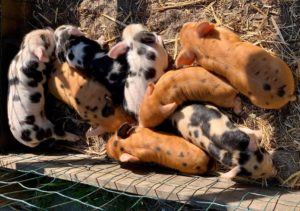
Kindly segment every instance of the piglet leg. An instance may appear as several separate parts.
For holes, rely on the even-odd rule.
[[[234,113],[238,115],[241,114],[242,110],[242,102],[240,97],[236,97],[235,100],[233,109]]]
[[[237,166],[235,167],[228,172],[224,173],[221,174],[220,177],[226,179],[231,179],[235,177],[236,175],[237,177],[237,174],[241,171],[240,166]]]

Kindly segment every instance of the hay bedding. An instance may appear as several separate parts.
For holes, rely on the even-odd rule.
[[[37,28],[47,25],[55,27],[61,24],[71,23],[79,25],[89,38],[98,39],[102,34],[110,46],[114,45],[120,38],[121,33],[126,24],[133,23],[142,23],[147,26],[149,30],[157,32],[164,37],[166,46],[170,56],[170,65],[169,69],[173,68],[174,60],[180,49],[177,36],[182,24],[189,21],[208,20],[218,25],[225,26],[239,34],[243,40],[249,41],[282,58],[292,68],[296,83],[297,100],[279,111],[265,110],[251,105],[247,99],[243,97],[244,113],[243,117],[238,117],[225,110],[233,121],[239,124],[254,128],[263,130],[263,138],[260,144],[267,149],[274,151],[274,161],[279,171],[278,179],[282,185],[293,187],[300,187],[300,113],[298,80],[300,75],[300,3],[295,0],[263,0],[259,1],[235,0],[189,0],[185,1],[175,0],[171,1],[163,0],[115,0],[111,1],[99,0],[87,0],[79,1],[67,0],[47,1],[37,0],[35,11],[36,21],[32,25]],[[53,121],[59,122],[67,129],[72,129],[79,134],[83,134],[87,127],[80,120],[73,111],[56,101],[57,105],[51,112]],[[101,156],[105,154],[103,138],[88,140],[88,144],[83,142],[72,146],[68,146],[69,149]],[[53,113],[58,114],[53,117]]]

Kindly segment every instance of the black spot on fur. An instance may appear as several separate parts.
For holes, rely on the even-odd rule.
[[[207,150],[210,155],[217,160],[220,160],[220,149],[216,146],[213,144],[209,144],[208,148]]]
[[[122,146],[120,149],[121,152],[124,152],[124,148]]]
[[[199,166],[197,166],[196,169],[199,170],[202,168]]]
[[[118,143],[118,140],[116,140],[113,142],[113,146],[116,147],[117,147]]]
[[[187,165],[188,164],[184,162],[183,164],[182,162],[182,166],[186,167]]]
[[[39,130],[39,126],[35,125],[33,125],[33,129],[34,131],[38,131]]]
[[[209,137],[210,126],[209,121],[213,119],[220,119],[221,117],[221,113],[214,109],[210,109],[202,105],[198,104],[193,104],[193,114],[192,114],[190,122],[191,122],[191,126],[201,126],[201,128],[205,136]]]
[[[65,132],[62,127],[61,127],[57,125],[55,125],[54,128],[54,133],[59,136],[64,136],[65,134]]]
[[[103,117],[109,117],[109,116],[114,114],[114,108],[113,107],[106,104],[102,110],[101,113]]]
[[[96,106],[92,107],[94,108],[90,108],[90,111],[94,112],[99,108]]]
[[[31,61],[26,64],[26,67],[22,67],[22,72],[29,78],[33,80],[37,83],[41,82],[43,80],[43,76],[42,72],[37,69],[38,67],[38,62],[34,61]]]
[[[129,82],[127,80],[125,83],[125,87],[128,88],[129,86]]]
[[[35,123],[35,116],[31,115],[30,115],[26,117],[25,120],[26,123],[32,125]]]
[[[190,138],[192,135],[191,131],[190,130],[188,134]]]
[[[146,53],[146,49],[144,47],[140,47],[137,51],[137,54],[140,55],[144,55]]]
[[[62,84],[60,84],[60,86],[63,90],[64,89],[64,85]]]
[[[157,146],[155,149],[157,151],[161,151],[161,148]]]
[[[111,73],[109,79],[113,81],[118,81],[119,79],[119,74],[117,73]]]
[[[261,72],[257,71],[256,70],[255,75],[259,75],[259,73]]]
[[[169,155],[171,155],[171,151],[168,150],[167,153]]]
[[[284,86],[279,87],[277,91],[277,94],[279,97],[283,97],[285,94],[285,90],[284,90],[286,86],[287,85],[282,85]]]
[[[197,138],[199,137],[199,132],[200,131],[196,130],[194,132],[194,137]]]
[[[241,131],[237,130],[238,131],[227,131],[220,136],[212,136],[211,139],[217,146],[218,144],[218,146],[231,151],[232,150],[237,150],[242,151],[246,150],[249,144],[250,140],[249,136],[245,133]]]
[[[12,100],[16,102],[19,101],[20,101],[20,96],[18,95],[14,95]]]
[[[233,123],[229,121],[227,122],[226,123],[226,127],[228,127],[230,129],[234,129],[235,127]]]
[[[144,44],[149,45],[154,44],[156,42],[156,38],[154,34],[150,32],[144,31],[137,33],[134,37],[133,39]]]
[[[148,68],[144,73],[145,79],[148,80],[154,78],[156,74],[156,70],[153,68]]]
[[[146,57],[149,61],[150,60],[154,61],[156,58],[156,56],[154,52],[150,51],[148,53],[147,51]]]
[[[33,93],[35,94],[30,95],[30,99],[32,103],[39,103],[41,99],[42,96],[41,93],[37,92]]]
[[[248,153],[244,152],[240,152],[239,157],[239,161],[237,162],[241,165],[245,165],[244,164],[249,161],[250,157]]]
[[[19,82],[20,82],[18,77],[14,77],[11,79],[9,79],[8,83],[10,86],[19,84]]]
[[[93,116],[95,119],[98,118],[96,114],[93,115]]]
[[[42,110],[40,113],[41,118],[42,117],[44,117],[44,112]]]
[[[258,166],[256,165],[254,165],[254,169],[257,170],[258,168]]]
[[[270,91],[271,89],[271,88],[270,84],[267,84],[267,83],[263,85],[263,89],[266,91]]]
[[[184,157],[184,153],[183,152],[179,152],[181,153],[177,156],[180,157]]]
[[[240,167],[240,172],[236,175],[239,176],[244,176],[248,177],[252,175],[253,174],[245,169],[246,168]]]
[[[82,62],[79,60],[77,60],[77,63],[80,65],[82,65]]]
[[[29,85],[27,86],[33,87],[37,87],[38,86],[38,82],[34,80],[29,81],[27,84]]]
[[[73,52],[70,52],[68,55],[69,60],[73,60],[75,56],[74,56]]]
[[[75,98],[76,104],[79,105],[81,104],[80,100],[76,97]]]
[[[263,155],[261,151],[260,150],[256,150],[258,151],[254,151],[256,152],[254,153],[258,162],[261,163],[263,160]]]
[[[222,158],[222,163],[224,163],[229,166],[232,166],[232,153],[228,152],[227,151],[224,155],[223,160]]]
[[[27,129],[25,131],[24,129],[21,133],[21,139],[25,141],[31,141],[30,134],[31,136],[31,131]]]

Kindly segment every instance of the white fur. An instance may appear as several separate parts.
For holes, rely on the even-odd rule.
[[[46,77],[43,73],[43,81],[39,82],[37,87],[28,86],[28,82],[32,80],[23,73],[22,68],[26,66],[28,62],[33,61],[39,62],[36,71],[43,72],[46,67],[44,63],[40,62],[36,56],[32,52],[34,48],[41,47],[42,42],[40,36],[42,34],[47,35],[50,41],[50,46],[45,53],[49,58],[51,56],[55,46],[53,33],[45,33],[45,31],[37,30],[26,35],[24,42],[24,48],[18,52],[18,60],[13,60],[9,68],[8,79],[11,80],[16,77],[19,81],[19,83],[9,86],[9,91],[7,107],[8,117],[10,129],[14,137],[23,144],[30,147],[36,147],[42,140],[36,140],[36,131],[33,130],[33,125],[24,122],[26,117],[30,115],[33,115],[35,119],[34,124],[41,128],[51,130],[53,137],[48,138],[64,138],[73,141],[79,138],[75,135],[66,133],[66,136],[62,137],[56,136],[53,131],[53,124],[44,116],[46,115],[41,116],[41,111],[44,115],[44,107],[45,105],[43,84],[46,82]],[[30,100],[30,96],[35,92],[39,92],[41,96],[39,103],[34,103]],[[24,130],[30,131],[30,141],[24,141],[21,137]],[[16,101],[12,100],[17,97],[21,100]]]
[[[129,86],[125,88],[124,92],[125,104],[125,110],[129,111],[137,116],[139,111],[140,104],[142,100],[149,82],[156,82],[163,74],[168,65],[168,54],[165,48],[164,50],[162,38],[153,33],[156,38],[156,42],[154,45],[150,46],[137,41],[133,40],[134,35],[141,31],[146,30],[143,26],[139,24],[132,24],[124,29],[123,36],[124,41],[126,42],[128,46],[132,46],[132,49],[129,49],[127,53],[127,60],[129,64],[129,76],[127,77],[126,82]],[[146,49],[146,52],[153,52],[156,56],[154,61],[147,59],[145,55],[139,55],[137,51],[141,48]],[[156,72],[155,77],[147,80],[144,76],[144,72],[140,72],[140,70],[147,70],[150,68],[154,68]]]

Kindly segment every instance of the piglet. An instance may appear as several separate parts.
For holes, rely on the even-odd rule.
[[[80,116],[95,129],[89,130],[86,134],[87,136],[100,135],[106,132],[115,132],[122,123],[131,121],[131,118],[126,114],[121,105],[114,105],[111,99],[111,93],[101,84],[95,80],[86,78],[77,70],[71,67],[66,63],[61,64],[57,62],[55,64],[55,70],[48,82],[49,90],[55,97],[67,104],[74,109],[75,109]]]
[[[154,82],[149,84],[147,90],[140,107],[140,113],[139,117],[141,125],[145,127],[155,127],[161,123],[175,111],[176,107],[186,101],[200,101],[209,102],[222,107],[234,108],[235,112],[239,113],[241,110],[241,102],[239,97],[237,97],[237,91],[225,82],[201,67],[189,67],[173,71],[169,71],[162,76],[154,86]]]
[[[106,150],[109,157],[122,162],[153,162],[185,173],[194,174],[203,174],[207,172],[212,168],[214,163],[204,151],[180,137],[169,134],[155,132],[146,128],[137,127],[135,128],[125,122],[109,140],[106,145]]]
[[[257,142],[261,137],[260,131],[254,131],[247,128],[238,128],[234,126],[224,114],[219,111],[216,107],[208,105],[193,104],[184,107],[173,114],[170,118],[173,124],[181,135],[192,143],[200,147],[216,160],[228,167],[232,168],[229,172],[222,174],[221,177],[228,178],[230,179],[236,176],[246,176],[257,179],[258,178],[267,178],[276,176],[277,172],[273,164],[270,154],[262,148],[257,147]]]
[[[16,139],[23,144],[30,147],[34,147],[38,145],[43,141],[50,138],[72,141],[80,140],[78,136],[70,133],[65,132],[60,128],[53,125],[47,118],[44,111],[45,104],[44,93],[44,85],[49,72],[46,66],[54,52],[55,44],[53,31],[48,29],[41,29],[37,30],[33,30],[26,35],[21,45],[21,48],[13,60],[10,65],[8,74],[9,86],[8,100],[7,107],[9,124],[11,132]]]
[[[60,63],[66,62],[72,67],[79,71],[87,77],[92,78],[96,80],[105,86],[112,94],[112,99],[114,103],[122,104],[123,100],[123,96],[125,83],[125,79],[127,75],[128,71],[128,64],[126,58],[126,51],[116,59],[110,58],[107,54],[107,50],[101,46],[98,42],[90,39],[84,36],[82,32],[76,27],[71,25],[62,25],[55,30],[56,48],[56,54],[58,59]]]
[[[259,107],[269,109],[279,109],[291,101],[295,100],[294,90],[295,88],[293,75],[286,63],[279,58],[270,54],[263,49],[248,42],[244,42],[233,32],[228,29],[221,27],[217,27],[213,24],[208,22],[191,22],[184,24],[180,32],[180,40],[182,49],[176,60],[176,66],[179,67],[185,65],[191,64],[195,61],[200,65],[210,71],[212,71],[228,80],[230,84],[243,94],[248,97],[253,104]]]
[[[147,31],[143,25],[139,24],[129,24],[124,30],[122,35],[123,41],[120,42],[113,47],[108,54],[111,58],[117,58],[125,52],[129,48],[127,52],[127,59],[129,66],[129,72],[125,82],[124,99],[124,107],[127,112],[137,119],[140,104],[142,100],[149,82],[156,82],[164,72],[168,65],[168,55],[166,50],[164,46],[162,38],[155,33]]]

